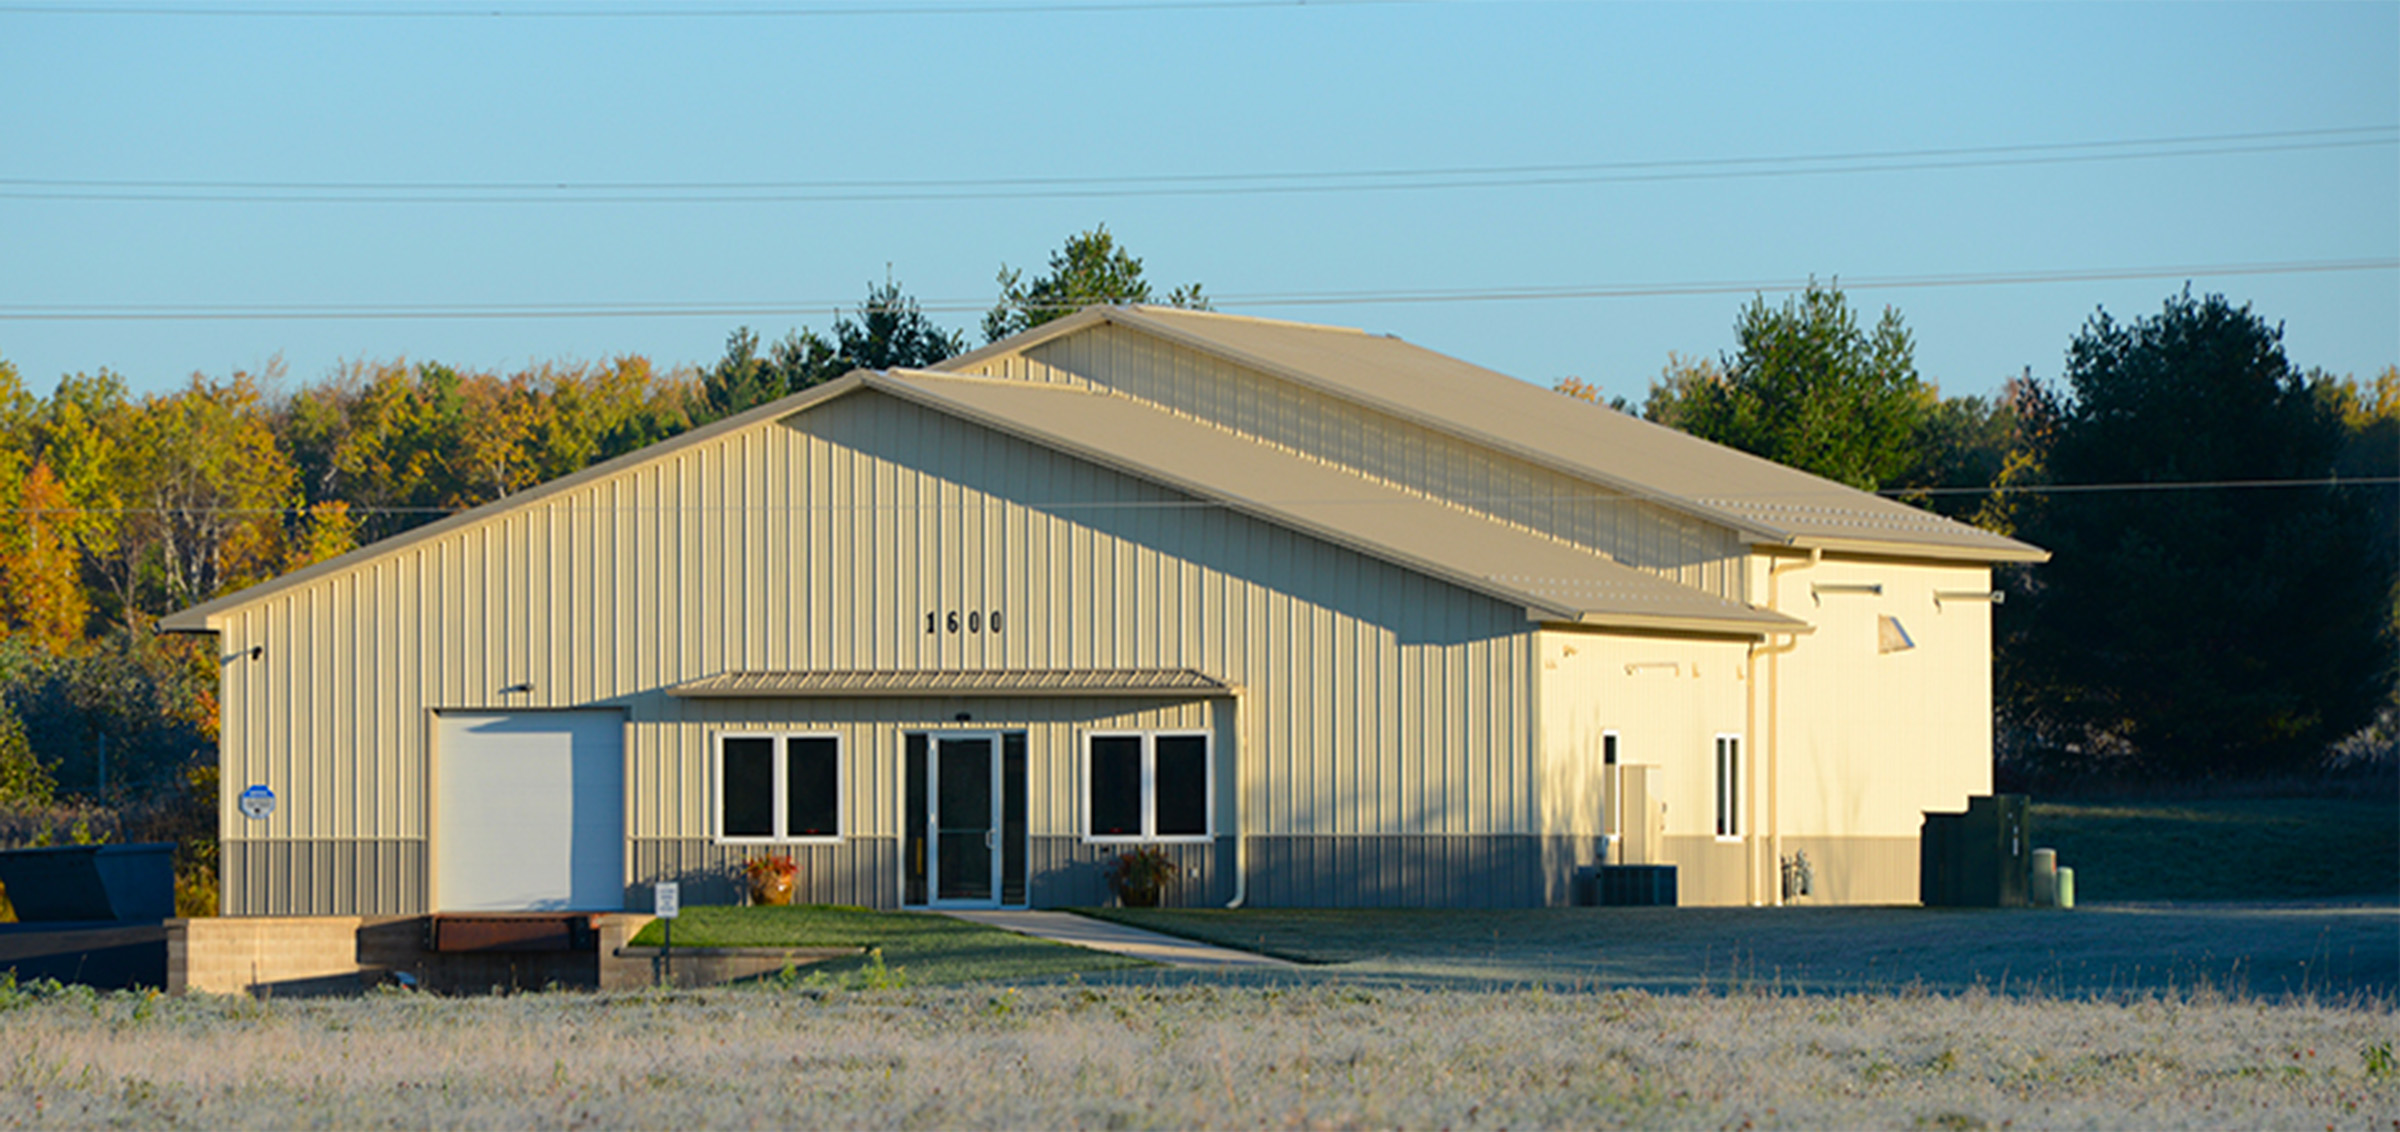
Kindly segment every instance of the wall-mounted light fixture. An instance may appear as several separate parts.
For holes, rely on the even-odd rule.
[[[1673,674],[1680,674],[1680,662],[1674,661],[1649,661],[1629,663],[1625,665],[1625,673],[1630,676],[1644,670],[1663,670]]]
[[[534,691],[534,684],[530,681],[519,682],[499,689],[499,694],[504,695],[526,694]]]
[[[2001,604],[2005,602],[2005,592],[1994,590],[1935,590],[1932,595],[1934,603],[1938,607],[1950,602],[1974,602],[1994,604]]]

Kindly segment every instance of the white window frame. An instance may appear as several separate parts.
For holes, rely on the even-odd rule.
[[[709,823],[716,843],[734,845],[826,845],[842,843],[849,828],[846,745],[840,733],[829,731],[758,731],[727,731],[714,734],[710,741],[711,779]],[[766,739],[774,742],[772,765],[772,833],[766,836],[729,836],[724,832],[725,741],[739,739]],[[834,742],[836,810],[835,834],[829,835],[789,836],[788,785],[789,762],[787,741],[794,739],[828,739]]]
[[[1603,789],[1602,833],[1607,836],[1623,837],[1622,796],[1622,735],[1618,729],[1605,729],[1601,734],[1601,770]]]
[[[1712,776],[1716,787],[1712,821],[1716,839],[1720,841],[1739,841],[1742,837],[1742,820],[1745,810],[1741,776],[1742,764],[1742,736],[1736,733],[1716,733],[1712,743]]]
[[[1214,841],[1216,828],[1216,758],[1213,732],[1203,729],[1169,729],[1084,731],[1078,743],[1077,807],[1079,830],[1085,843],[1111,845],[1154,844],[1205,844]],[[1141,789],[1141,833],[1137,835],[1095,835],[1092,831],[1090,788],[1093,741],[1097,739],[1137,737],[1141,740],[1142,758]],[[1198,737],[1203,743],[1205,806],[1204,832],[1196,835],[1159,835],[1156,831],[1156,741],[1160,738]]]

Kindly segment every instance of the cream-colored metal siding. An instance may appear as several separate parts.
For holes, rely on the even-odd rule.
[[[1967,796],[1991,792],[1992,780],[1990,633],[1992,606],[1985,600],[1934,600],[1935,591],[1985,595],[1991,586],[1987,567],[1829,557],[1810,567],[1788,557],[1774,582],[1778,607],[1810,619],[1817,627],[1777,663],[1783,681],[1778,720],[1782,831],[1788,836],[1917,837],[1923,812],[1964,810]],[[1897,616],[1917,647],[1893,653],[1878,652],[1877,615]],[[1764,593],[1768,558],[1761,555],[1754,570]],[[1880,595],[1854,589],[1879,584]],[[1763,700],[1760,730],[1767,730]]]
[[[1461,439],[1117,326],[1103,325],[1035,347],[1020,360],[1003,355],[979,367],[986,375],[1057,381],[1066,373],[1084,385],[1103,386],[1203,422],[1548,536],[1609,554],[1619,561],[1730,600],[1745,601],[1744,544],[1737,533],[1521,460],[1495,453]]]
[[[1905,560],[1759,555],[1751,565],[1756,593],[1774,592],[1777,608],[1811,621],[1814,633],[1776,639],[1756,651],[1748,643],[1555,630],[1542,633],[1543,821],[1554,834],[1587,835],[1598,798],[1600,734],[1618,730],[1622,763],[1661,765],[1670,858],[1678,867],[1684,904],[1772,900],[1777,856],[1809,848],[1818,880],[1815,903],[1896,902],[1915,898],[1914,844],[1923,812],[1963,810],[1967,796],[1991,791],[1990,602],[1988,568]],[[1743,735],[1743,840],[1713,837],[1713,737],[1720,732]],[[1877,616],[1899,617],[1917,647],[1891,653],[1878,652]]]
[[[1526,722],[1518,717],[1521,610],[888,397],[861,395],[827,405],[797,420],[822,470],[815,494],[838,504],[830,553],[813,555],[812,609],[839,610],[843,621],[795,633],[810,646],[797,668],[1194,668],[1250,690],[1256,749],[1276,762],[1252,767],[1256,796],[1245,807],[1249,832],[1494,831],[1523,828],[1527,816],[1518,800]],[[1492,763],[1440,794],[1402,787],[1401,765],[1442,759],[1464,750],[1489,751]],[[925,610],[1003,609],[1010,627],[999,634],[923,633]],[[847,640],[875,643],[840,653],[820,645]]]
[[[422,907],[427,833],[426,721],[430,711],[625,706],[629,840],[706,836],[709,732],[727,718],[725,705],[667,697],[666,686],[740,669],[1193,668],[1245,688],[1246,736],[1233,743],[1245,792],[1234,807],[1247,834],[1530,832],[1529,633],[1522,610],[877,393],[857,392],[790,419],[733,431],[230,611],[225,617],[225,791],[265,781],[282,800],[273,819],[251,823],[227,810],[227,910],[238,912],[412,911]],[[896,773],[849,777],[851,828],[860,836],[897,836]],[[1001,634],[923,633],[925,612],[1002,609]],[[879,709],[890,723],[924,706],[896,700]],[[345,863],[398,856],[406,868]],[[1036,810],[1041,831],[1056,829],[1056,812]]]
[[[959,371],[975,375],[1045,384],[1058,384],[1084,388],[1093,388],[1093,383],[1078,373],[1024,353],[1008,352],[991,357],[981,363]]]
[[[1659,766],[1656,788],[1666,802],[1667,861],[1678,865],[1679,898],[1686,904],[1743,902],[1747,878],[1741,844],[1714,837],[1714,740],[1720,734],[1743,735],[1743,760],[1754,761],[1756,746],[1747,736],[1753,672],[1748,641],[1548,629],[1540,635],[1544,827],[1552,834],[1587,839],[1601,834],[1604,803],[1602,737],[1610,731],[1619,735],[1619,764]],[[1745,776],[1741,798],[1744,828],[1762,828],[1753,778]]]

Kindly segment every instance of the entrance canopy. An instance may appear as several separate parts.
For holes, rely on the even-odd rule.
[[[1163,695],[1202,697],[1230,694],[1234,688],[1225,682],[1191,669],[1024,669],[1012,670],[893,671],[887,670],[726,672],[672,686],[667,694],[685,698],[945,697],[967,695],[1056,695],[1145,697]]]

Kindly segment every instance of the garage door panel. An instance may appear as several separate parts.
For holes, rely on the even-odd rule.
[[[623,905],[622,715],[612,712],[442,713],[437,734],[437,904],[442,911],[617,910]]]

